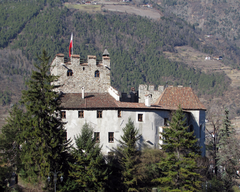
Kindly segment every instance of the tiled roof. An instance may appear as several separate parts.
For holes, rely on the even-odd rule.
[[[167,87],[159,98],[155,104],[155,105],[159,105],[163,107],[163,108],[176,109],[178,108],[179,104],[181,105],[182,109],[188,110],[192,109],[195,110],[199,109],[203,110],[207,110],[206,109],[199,99],[194,93],[191,87]]]
[[[82,94],[80,93],[65,93],[61,96],[62,106],[62,107],[67,109],[67,108],[71,109],[82,108],[113,108],[118,107],[115,102],[115,99],[107,93],[85,93],[85,97],[86,98],[82,99]]]
[[[165,110],[176,110],[180,104],[183,109],[188,110],[200,110],[198,109],[207,110],[200,101],[196,95],[195,95],[190,87],[167,87],[164,91],[155,104],[148,107],[143,103],[125,102],[118,101],[113,98],[109,93],[85,93],[85,97],[86,98],[82,99],[82,93],[64,93],[61,97],[62,102],[61,106],[66,109],[114,109],[118,108],[124,109],[128,108],[129,109],[146,109],[150,110],[153,109],[160,110],[158,109]]]
[[[105,55],[109,56],[109,53],[107,49],[105,49],[103,53],[103,55]]]
[[[65,109],[97,109],[95,108],[102,109],[108,109],[113,108],[111,109],[122,108],[128,108],[132,109],[136,108],[141,109],[161,109],[161,107],[159,106],[146,107],[144,103],[123,102],[115,100],[109,93],[85,93],[85,97],[86,98],[82,99],[82,94],[80,93],[64,93],[61,97],[62,104],[60,105]]]

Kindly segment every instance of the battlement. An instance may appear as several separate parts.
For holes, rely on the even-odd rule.
[[[70,58],[64,57],[64,54],[57,54],[52,62],[51,67],[51,73],[59,77],[58,81],[54,83],[60,86],[57,91],[61,91],[65,93],[81,93],[81,88],[85,86],[85,92],[108,92],[108,88],[110,87],[110,60],[109,53],[105,49],[102,60],[97,60],[96,55],[87,55],[87,59],[83,59],[78,55],[74,55]]]
[[[157,90],[154,89],[154,85],[148,85],[150,86],[141,84],[140,83],[138,93],[139,97],[138,102],[141,103],[145,103],[145,97],[146,95],[150,95],[152,96],[151,100],[151,104],[154,104],[163,92],[164,90],[164,86],[159,85]]]

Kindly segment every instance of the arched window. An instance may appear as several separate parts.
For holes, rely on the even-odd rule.
[[[96,71],[95,72],[95,77],[100,77],[100,74],[98,70]]]
[[[68,69],[67,74],[67,76],[73,76],[73,71],[70,69]]]

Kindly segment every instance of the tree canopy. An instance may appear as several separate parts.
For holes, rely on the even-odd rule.
[[[163,191],[198,191],[201,186],[200,174],[196,172],[199,168],[196,161],[199,156],[199,148],[197,145],[197,139],[194,138],[193,133],[189,131],[189,127],[186,124],[186,118],[180,106],[179,109],[173,114],[170,122],[169,123],[169,127],[164,128],[164,131],[161,133],[164,141],[164,145],[161,145],[162,149],[166,152],[165,157],[158,164],[159,169],[161,169],[162,176],[153,180],[153,182],[159,183],[159,188]]]

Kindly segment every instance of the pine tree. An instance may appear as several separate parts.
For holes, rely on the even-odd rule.
[[[20,167],[21,167],[20,154],[20,144],[22,143],[20,135],[21,135],[21,123],[23,115],[24,115],[22,110],[17,107],[19,106],[15,105],[14,105],[10,112],[10,116],[6,119],[6,123],[2,128],[0,136],[0,152],[1,150],[0,157],[0,191],[8,190],[7,189],[7,182],[5,181],[9,181],[11,176],[13,172],[17,173],[18,172]]]
[[[84,191],[84,190],[101,191],[105,189],[106,182],[108,178],[108,170],[103,156],[101,153],[101,148],[93,136],[93,131],[88,124],[84,124],[81,131],[81,134],[75,138],[76,148],[74,148],[72,154],[75,162],[70,164],[71,168],[69,176],[74,179],[78,186],[76,186],[75,190],[79,190]]]
[[[121,137],[122,140],[120,140],[121,147],[119,147],[117,153],[119,157],[119,162],[121,169],[122,178],[123,186],[125,187],[125,191],[138,191],[137,188],[137,174],[136,176],[137,171],[137,167],[140,154],[140,151],[138,150],[136,145],[141,136],[139,134],[138,136],[138,131],[135,127],[133,122],[132,122],[130,118],[129,117],[128,123],[127,123],[125,128],[123,128],[123,133],[125,133]]]
[[[236,174],[236,170],[240,169],[239,168],[239,162],[240,156],[239,145],[237,140],[235,136],[235,129],[231,126],[231,122],[229,119],[229,112],[226,108],[225,113],[225,117],[223,121],[223,125],[219,133],[219,142],[217,146],[218,147],[217,156],[217,163],[218,169],[220,172],[221,179],[223,183],[224,189],[224,191],[228,191],[231,189],[235,182],[234,181],[234,177]]]
[[[164,191],[198,191],[200,187],[200,175],[196,172],[198,168],[196,161],[199,156],[199,147],[197,147],[197,141],[194,137],[192,132],[188,132],[188,126],[186,126],[186,119],[184,113],[180,107],[173,115],[171,120],[169,124],[169,128],[165,128],[162,134],[164,139],[164,143],[161,147],[166,153],[164,158],[158,163],[158,167],[161,169],[162,177],[153,180],[153,182],[159,183],[159,186],[163,192]]]
[[[23,142],[21,138],[21,123],[24,115],[23,110],[19,109],[17,105],[14,105],[11,111],[10,110],[10,115],[6,120],[7,123],[2,127],[0,138],[1,142],[0,143],[0,150],[3,151],[0,156],[2,160],[7,168],[10,174],[13,172],[18,172],[20,167],[21,167],[20,154],[20,147],[22,142]]]
[[[9,172],[8,169],[4,164],[4,163],[0,157],[0,191],[3,192],[7,190],[7,185],[6,181],[7,177],[7,173]]]
[[[66,134],[60,119],[55,116],[55,113],[60,110],[60,105],[59,94],[53,90],[57,87],[53,83],[58,77],[54,76],[49,73],[50,71],[49,57],[44,49],[42,55],[39,57],[40,65],[35,64],[36,71],[32,71],[31,78],[27,84],[28,90],[23,91],[22,102],[25,106],[26,110],[25,117],[22,121],[22,128],[21,135],[23,142],[21,152],[21,160],[23,164],[21,175],[26,178],[31,182],[38,182],[46,179],[51,172],[57,171],[66,172],[65,168],[67,164],[67,150],[68,150],[70,141],[66,139]]]

